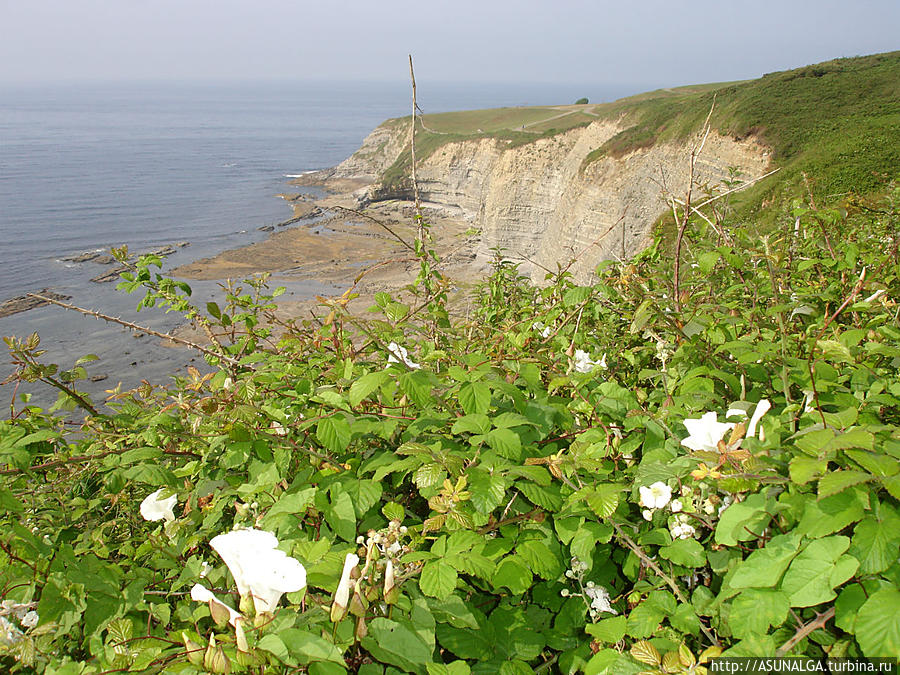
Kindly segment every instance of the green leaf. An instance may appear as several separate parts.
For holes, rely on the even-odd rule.
[[[465,432],[476,434],[486,434],[492,427],[491,420],[486,415],[479,413],[474,413],[458,418],[454,423],[451,429],[452,434],[457,434]]]
[[[832,600],[836,595],[832,588],[853,575],[859,562],[849,556],[842,556],[850,544],[850,539],[841,535],[811,541],[791,563],[781,583],[781,590],[788,594],[791,607],[811,607]]]
[[[859,572],[862,574],[876,574],[884,571],[898,560],[898,547],[900,547],[900,532],[873,518],[869,517],[856,525],[853,536],[849,554],[860,561]],[[896,518],[892,526],[897,527]]]
[[[517,546],[517,552],[528,565],[533,573],[545,579],[550,580],[557,578],[564,570],[563,562],[555,552],[545,543],[539,540],[528,540]]]
[[[850,524],[862,518],[868,505],[868,500],[863,492],[856,489],[848,489],[817,501],[809,499],[806,502],[802,517],[797,527],[797,531],[811,538],[818,538],[842,530]]]
[[[423,593],[428,596],[440,599],[446,599],[453,593],[457,583],[457,571],[444,560],[439,559],[427,562],[422,569],[419,581],[419,585]]]
[[[744,591],[732,601],[728,622],[733,634],[739,638],[745,638],[755,633],[762,635],[766,634],[770,626],[778,627],[784,623],[790,610],[790,603],[787,595],[781,591],[748,589]]]
[[[11,491],[4,487],[0,486],[0,511],[20,513],[24,510],[24,506],[15,496]]]
[[[505,429],[494,429],[488,433],[486,437],[488,445],[500,455],[505,458],[516,461],[520,461],[522,448],[520,436],[514,430],[503,428]]]
[[[348,422],[341,414],[338,414],[323,418],[318,422],[316,433],[318,439],[323,446],[332,452],[339,453],[347,449],[350,438],[350,430]]]
[[[864,655],[871,657],[887,656],[900,654],[900,614],[897,610],[900,605],[900,592],[895,588],[881,590],[872,595],[858,611],[855,626],[855,635]]]
[[[866,472],[854,470],[838,470],[827,474],[820,479],[818,483],[818,496],[821,498],[840,492],[852,486],[872,480],[873,476]]]
[[[508,556],[499,563],[491,580],[494,587],[498,589],[505,586],[515,595],[522,594],[530,588],[533,580],[531,572],[526,565],[514,556]]]
[[[616,616],[609,618],[603,619],[595,623],[585,626],[585,631],[599,642],[604,643],[614,644],[618,642],[625,636],[626,630],[626,616]]]
[[[592,656],[584,668],[584,675],[607,675],[612,672],[613,667],[619,659],[621,655],[617,650],[607,648],[601,650]]]
[[[506,492],[507,480],[495,473],[491,474],[481,470],[472,469],[468,474],[469,478],[468,489],[470,493],[470,501],[478,512],[485,515],[489,514],[503,502]]]
[[[385,371],[377,371],[362,376],[351,385],[348,396],[348,401],[352,407],[358,406],[360,402],[391,379],[391,375]]]
[[[675,563],[687,567],[700,567],[706,564],[705,550],[701,544],[694,539],[676,539],[672,544],[663,547],[659,549],[659,553],[662,557]]]
[[[264,517],[263,523],[267,523],[274,519],[278,515],[285,514],[294,515],[301,519],[305,514],[307,506],[311,503],[318,488],[312,487],[295,492],[283,494],[273,506],[269,508]]]
[[[331,502],[324,511],[325,520],[338,536],[348,542],[355,542],[356,538],[356,515],[351,497],[346,492],[340,491],[335,495],[333,490]]]
[[[427,408],[433,404],[431,380],[427,374],[419,370],[403,373],[398,379],[398,384],[400,388],[414,404],[422,408]]]
[[[789,469],[791,480],[795,483],[802,485],[823,474],[827,471],[827,460],[799,455],[793,458],[789,464]]]
[[[344,665],[345,663],[340,650],[331,642],[318,635],[296,628],[288,628],[278,630],[278,636],[284,644],[290,655],[302,664],[308,664],[315,661],[325,661]]]
[[[743,561],[739,564],[731,578],[730,582],[731,588],[746,588],[750,587],[765,588],[774,587],[778,582],[789,565],[798,552],[802,535],[795,531],[786,534],[774,536],[764,547],[753,552]]]
[[[423,489],[433,487],[442,483],[447,474],[445,470],[440,464],[431,462],[420,466],[414,473],[413,479],[419,489]]]
[[[361,640],[361,646],[371,654],[378,661],[396,666],[408,672],[418,672],[424,670],[426,664],[432,661],[431,650],[427,644],[417,633],[398,622],[379,617],[372,620],[368,625],[368,635]]]
[[[428,605],[435,620],[440,623],[446,623],[458,628],[466,628],[477,630],[479,626],[478,622],[472,611],[462,598],[455,594],[440,599],[436,598],[428,600]]]
[[[590,488],[585,489],[584,498],[590,509],[601,519],[607,518],[613,514],[618,506],[622,489],[621,485],[610,483],[603,483]]]
[[[768,510],[769,502],[763,494],[756,493],[748,496],[744,501],[733,504],[723,511],[715,531],[715,540],[717,544],[729,546],[736,546],[738,542],[756,538],[769,522],[771,516]]]
[[[469,382],[465,383],[461,386],[458,394],[458,398],[460,405],[466,414],[470,414],[477,413],[484,414],[488,411],[491,400],[491,394],[488,385],[480,381],[478,382]]]
[[[650,602],[645,600],[631,611],[627,618],[627,632],[629,636],[636,638],[643,638],[655,635],[660,624],[665,617],[664,612],[660,609],[656,603]]]

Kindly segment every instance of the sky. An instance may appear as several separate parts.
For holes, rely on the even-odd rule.
[[[862,55],[900,49],[900,0],[793,0],[742,2],[731,0],[615,0],[460,0],[438,2],[423,0],[0,0],[0,83],[62,83],[159,80],[174,81],[314,80],[400,82],[408,79],[407,53],[414,56],[417,79],[446,82],[525,83],[553,82],[635,86],[635,91],[663,86],[744,79],[838,57]]]

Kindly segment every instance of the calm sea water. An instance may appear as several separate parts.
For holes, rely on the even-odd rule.
[[[115,284],[95,284],[88,280],[105,269],[97,264],[64,262],[64,256],[126,244],[137,251],[182,241],[192,244],[166,262],[173,266],[262,238],[258,228],[290,217],[289,207],[274,195],[291,189],[287,176],[335,165],[354,151],[368,133],[384,119],[407,114],[410,104],[407,84],[353,84],[293,83],[289,84],[182,84],[0,87],[0,300],[46,287],[73,297],[73,302],[167,330],[178,322],[173,316],[133,312],[138,299],[114,291]],[[187,361],[184,351],[163,348],[150,338],[135,339],[125,330],[51,306],[0,319],[0,335],[25,335],[38,330],[49,350],[47,358],[63,362],[91,351],[102,358],[91,372],[109,374],[109,379],[131,384],[143,377],[162,377]],[[583,95],[605,101],[634,92],[547,85],[448,85],[419,83],[419,104],[426,112],[506,106],[569,103]],[[314,283],[296,285],[289,291],[296,296],[323,290]],[[198,295],[215,293],[215,284],[193,284]],[[11,370],[0,353],[0,379]]]

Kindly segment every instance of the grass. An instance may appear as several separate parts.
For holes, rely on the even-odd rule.
[[[711,121],[714,130],[737,139],[752,137],[771,148],[773,165],[782,168],[777,181],[767,181],[749,190],[735,202],[739,209],[748,211],[766,204],[781,204],[787,195],[796,195],[808,175],[816,193],[824,202],[850,192],[866,194],[879,190],[887,178],[897,177],[900,157],[900,51],[870,56],[838,59],[798,69],[768,74],[756,80],[695,85],[652,91],[605,104],[551,106],[470,111],[426,115],[422,118],[426,130],[417,132],[417,157],[422,160],[446,143],[489,137],[516,147],[584,125],[598,119],[625,120],[628,126],[585,158],[583,167],[606,156],[619,157],[660,142],[682,140],[699,131],[715,97],[716,105]],[[391,190],[403,189],[409,180],[409,152],[404,152],[382,177],[382,185]],[[385,123],[408,125],[409,117]]]

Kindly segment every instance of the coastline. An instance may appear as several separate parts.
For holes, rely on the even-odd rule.
[[[290,181],[291,185],[323,187],[326,196],[316,197],[302,192],[298,195],[283,195],[296,208],[301,205],[305,215],[289,227],[272,232],[261,241],[230,249],[213,256],[198,259],[170,270],[173,276],[188,281],[218,281],[230,278],[239,279],[253,274],[270,273],[273,287],[283,282],[313,281],[337,289],[336,296],[352,287],[359,297],[356,303],[370,301],[378,291],[395,292],[414,281],[418,271],[418,262],[412,250],[399,239],[411,245],[415,239],[414,210],[410,203],[395,201],[378,202],[360,209],[354,193],[366,184],[365,180],[329,179],[327,170],[308,174]],[[460,220],[446,217],[444,211],[424,204],[421,211],[431,226],[432,246],[440,257],[442,272],[461,284],[473,281],[477,273],[472,267],[471,244],[466,233],[468,224]],[[279,301],[279,314],[286,317],[297,316],[319,302],[315,299]]]

